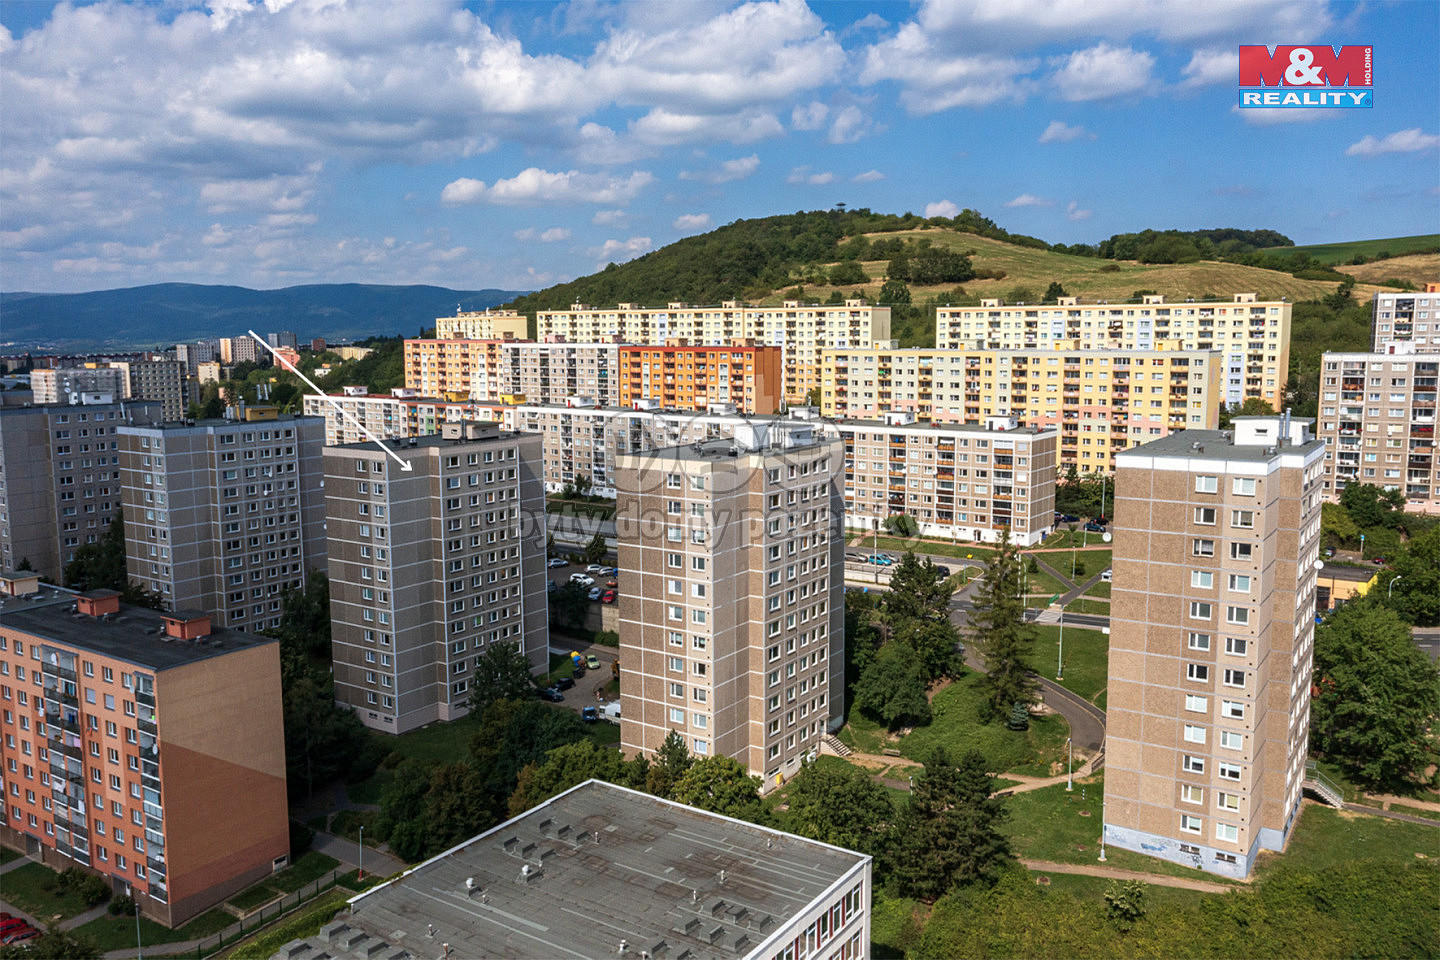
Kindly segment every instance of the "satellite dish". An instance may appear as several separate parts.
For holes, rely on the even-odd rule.
[[[1102,541],[1107,543],[1112,540],[1112,536],[1108,531],[1102,535]]]
[[[1315,570],[1319,571],[1323,569],[1325,565],[1323,560],[1317,558],[1314,562],[1313,566]]]

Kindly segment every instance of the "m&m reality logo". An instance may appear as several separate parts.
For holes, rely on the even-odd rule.
[[[1372,46],[1351,45],[1335,48],[1328,45],[1276,46],[1273,51],[1265,45],[1241,45],[1239,49],[1239,107],[1244,108],[1372,108]]]

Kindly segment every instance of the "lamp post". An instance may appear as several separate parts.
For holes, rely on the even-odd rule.
[[[1364,550],[1365,534],[1361,533],[1359,537],[1360,541],[1360,559],[1363,563],[1364,557]]]
[[[1391,598],[1394,584],[1399,580],[1403,578],[1403,575],[1396,575],[1390,582],[1387,588],[1387,601]]]
[[[143,952],[141,944],[140,907],[138,901],[134,901],[137,947],[137,960],[143,960]]]
[[[1063,633],[1065,604],[1062,600],[1059,621],[1059,630],[1057,646],[1057,666],[1056,681],[1063,680]]]
[[[1067,783],[1066,792],[1073,792],[1073,741],[1071,737],[1067,737],[1068,764],[1067,769]]]
[[[1073,534],[1076,527],[1076,523],[1072,523],[1070,526],[1072,545],[1072,573],[1071,580],[1073,581],[1075,577],[1076,557],[1076,546],[1073,540]]]
[[[1102,797],[1102,832],[1100,840],[1100,851],[1098,859],[1101,862],[1106,862],[1105,845],[1106,825],[1105,820],[1105,802]]]
[[[363,880],[363,823],[359,828],[358,859],[357,880]]]

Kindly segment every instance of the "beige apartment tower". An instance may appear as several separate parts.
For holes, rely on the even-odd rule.
[[[1247,877],[1260,850],[1283,850],[1299,810],[1307,749],[1324,444],[1310,435],[1310,422],[1278,417],[1235,417],[1232,432],[1187,431],[1120,454],[1117,458],[1113,590],[1109,665],[1104,832],[1109,844],[1235,878]]]
[[[622,747],[627,754],[653,753],[672,729],[683,737],[692,754],[732,756],[771,788],[798,770],[803,759],[817,753],[821,736],[843,719],[842,442],[820,437],[812,424],[757,425],[730,438],[617,457],[619,560],[627,585],[620,601]]]
[[[517,644],[536,667],[546,662],[548,644],[544,497],[540,479],[540,437],[503,432],[494,423],[445,424],[440,434],[385,444],[361,443],[324,449],[332,629],[332,657],[337,701],[350,705],[367,726],[394,734],[466,715],[477,657],[493,643]]]

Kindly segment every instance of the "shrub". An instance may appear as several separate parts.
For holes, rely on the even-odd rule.
[[[1121,268],[1118,264],[1112,263],[1108,263],[1103,265],[1099,268],[1099,272],[1112,273],[1119,272]]]
[[[314,839],[315,831],[303,822],[292,819],[290,823],[289,834],[291,863],[309,849]]]
[[[107,912],[113,916],[132,916],[136,911],[136,905],[134,900],[129,896],[121,896],[112,899],[107,907]]]
[[[615,631],[602,630],[595,633],[594,638],[595,643],[611,647],[619,647],[619,634]]]

